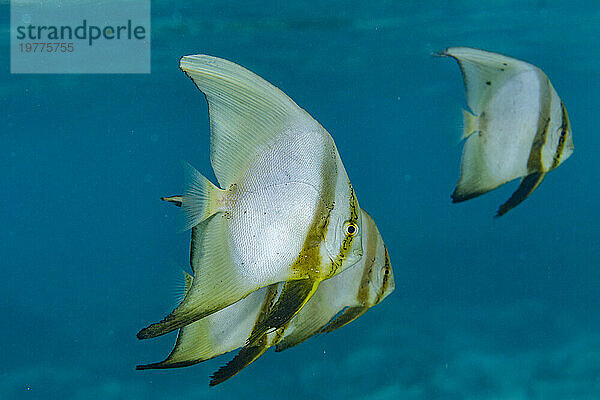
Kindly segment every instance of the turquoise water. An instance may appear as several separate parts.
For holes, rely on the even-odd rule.
[[[223,398],[372,399],[593,399],[600,398],[600,297],[597,162],[597,95],[600,91],[600,3],[593,1],[390,1],[277,3],[267,6],[255,1],[152,2],[152,74],[146,75],[10,75],[8,56],[0,64],[0,170],[2,219],[0,305],[3,315],[0,357],[0,397],[4,399],[219,399]],[[227,355],[192,367],[165,371],[134,371],[135,364],[163,360],[175,339],[175,335],[141,342],[135,332],[173,309],[181,293],[180,270],[188,264],[189,235],[176,233],[177,210],[159,200],[160,196],[180,193],[183,179],[180,159],[189,161],[210,177],[208,120],[205,99],[178,68],[179,56],[200,53],[215,55],[240,63],[277,85],[332,133],[363,207],[373,216],[389,249],[396,280],[395,292],[357,321],[335,333],[319,336],[283,353],[269,352],[229,382],[209,390],[207,377],[234,355]],[[457,44],[500,52],[535,64],[545,70],[569,111],[575,143],[575,154],[548,177],[531,198],[499,220],[492,216],[515,188],[516,182],[465,204],[451,205],[450,196],[459,174],[461,110],[465,103],[460,71],[452,60],[430,57],[433,52]],[[2,53],[8,54],[9,5],[1,4]]]

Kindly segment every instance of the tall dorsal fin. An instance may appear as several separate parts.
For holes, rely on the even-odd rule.
[[[222,188],[227,189],[238,180],[246,169],[264,148],[281,136],[292,130],[324,130],[314,119],[279,89],[252,72],[230,61],[206,55],[192,55],[183,57],[180,61],[180,67],[194,82],[205,95],[208,102],[211,132],[211,161],[215,174]]]
[[[476,115],[480,115],[488,101],[495,91],[500,88],[502,84],[519,73],[537,68],[531,64],[499,54],[477,49],[462,47],[450,47],[438,53],[439,56],[444,56],[451,57],[457,60],[461,69],[465,86],[467,101],[470,109]]]

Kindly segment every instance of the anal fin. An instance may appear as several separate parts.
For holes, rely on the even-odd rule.
[[[497,213],[496,217],[500,217],[521,203],[537,188],[544,178],[546,173],[544,172],[536,172],[528,175],[524,177],[521,181],[519,186],[509,199],[509,200],[500,206]]]
[[[315,292],[321,280],[315,280],[308,278],[306,279],[294,280],[285,282],[281,293],[278,300],[273,306],[265,318],[257,323],[247,341],[249,346],[260,340],[265,334],[272,330],[278,329],[285,325],[302,308]]]
[[[263,354],[265,353],[268,348],[266,344],[267,340],[267,336],[263,335],[254,345],[243,347],[233,359],[225,365],[219,368],[211,377],[209,384],[209,386],[214,386],[227,380],[234,376],[257,359]]]

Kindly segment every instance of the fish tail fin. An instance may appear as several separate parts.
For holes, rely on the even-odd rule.
[[[182,206],[183,196],[181,195],[175,195],[177,196],[161,197],[161,200],[169,202],[173,204],[178,207],[180,207]]]
[[[479,131],[479,118],[467,110],[463,109],[463,132],[461,140],[465,139],[475,132]]]
[[[264,335],[259,342],[254,345],[243,347],[233,359],[225,365],[219,368],[216,372],[211,375],[211,379],[209,383],[211,387],[219,384],[229,379],[234,376],[265,353],[268,348],[266,344],[266,335]]]
[[[175,196],[171,198],[164,198],[164,200],[172,202],[176,204],[179,200],[185,215],[185,220],[183,230],[187,230],[205,220],[214,214],[223,211],[223,203],[225,190],[220,189],[211,182],[188,163],[184,161],[185,175],[185,191],[182,197]]]

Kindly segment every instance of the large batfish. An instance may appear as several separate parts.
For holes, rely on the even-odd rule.
[[[179,200],[187,216],[186,228],[192,227],[191,261],[194,277],[190,289],[179,306],[161,321],[141,330],[137,336],[141,339],[156,337],[187,325],[222,309],[263,287],[284,281],[281,295],[248,341],[254,341],[268,331],[282,327],[312,296],[320,283],[359,261],[363,255],[361,232],[360,207],[333,140],[329,133],[305,111],[277,88],[253,73],[234,63],[207,55],[194,55],[181,58],[180,67],[206,96],[209,108],[211,136],[210,157],[219,188],[188,165],[186,192]]]

